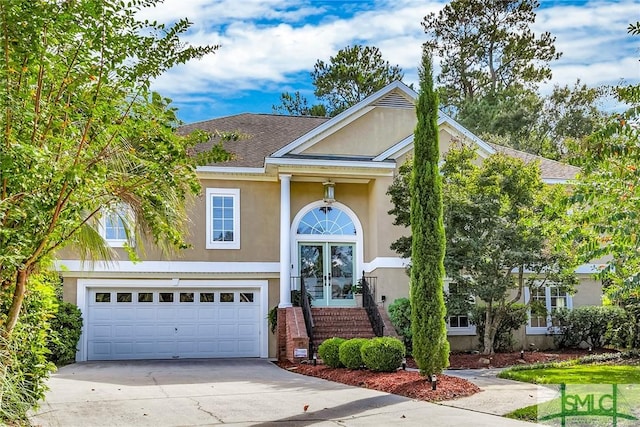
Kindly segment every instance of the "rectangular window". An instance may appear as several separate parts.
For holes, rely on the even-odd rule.
[[[254,302],[254,295],[253,293],[241,292],[240,295],[240,302]]]
[[[138,302],[144,303],[148,302],[152,303],[153,301],[153,293],[151,292],[141,292],[139,293],[138,294]]]
[[[200,302],[214,302],[214,293],[202,293],[201,291],[200,296]]]
[[[557,333],[556,327],[559,326],[555,314],[557,310],[565,308],[572,309],[572,299],[571,295],[561,288],[552,285],[525,289],[525,297],[527,302],[530,302],[531,307],[529,317],[529,322],[526,328],[526,334],[549,334]]]
[[[207,188],[206,193],[206,249],[240,249],[240,189],[216,188]]]
[[[234,293],[229,293],[221,292],[220,295],[220,302],[234,302]]]
[[[111,247],[122,247],[126,244],[133,247],[132,237],[127,235],[127,228],[133,228],[134,217],[130,208],[122,204],[117,204],[113,206],[103,208],[100,223],[100,231],[102,236]]]
[[[160,292],[159,295],[159,302],[164,303],[169,303],[173,302],[174,298],[174,294],[172,293],[166,293]]]
[[[456,282],[445,283],[446,298],[455,301],[452,305],[458,308],[458,312],[451,313],[447,318],[447,323],[448,335],[475,335],[476,331],[475,326],[470,323],[468,312],[463,312],[463,308],[471,308],[471,305],[475,304],[475,298],[467,291]]]
[[[129,292],[125,293],[118,292],[117,295],[117,301],[118,303],[127,302],[132,302],[132,293]]]
[[[111,294],[108,292],[97,292],[95,295],[95,302],[102,303],[109,303],[111,300]]]
[[[193,292],[189,292],[185,293],[186,292],[181,292],[180,295],[180,301],[181,303],[188,302],[194,302],[194,294]]]

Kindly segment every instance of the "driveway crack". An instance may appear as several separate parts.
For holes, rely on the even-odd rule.
[[[197,406],[197,408],[196,409],[202,412],[207,414],[211,417],[215,419],[217,421],[222,424],[224,424],[224,421],[218,417],[212,412],[207,410],[202,406],[201,402],[197,399],[190,397],[189,399],[195,402]]]

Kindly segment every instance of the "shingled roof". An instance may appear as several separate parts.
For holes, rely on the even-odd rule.
[[[242,134],[241,138],[237,140],[223,143],[225,149],[234,154],[234,160],[222,163],[216,163],[215,166],[241,167],[263,167],[265,158],[281,148],[330,119],[323,117],[295,116],[244,113],[185,125],[180,128],[180,133],[187,133],[197,130],[203,130],[215,134],[215,132],[238,132]],[[196,152],[204,151],[211,146],[211,141],[195,147]],[[220,138],[214,137],[212,141],[217,142]]]
[[[238,132],[243,136],[236,141],[223,142],[225,149],[234,154],[234,159],[223,163],[215,163],[215,166],[232,167],[264,167],[264,159],[283,147],[329,120],[325,117],[295,116],[244,113],[195,123],[182,126],[179,131],[183,133],[188,133],[198,129],[212,133],[221,132]],[[510,148],[490,143],[491,147],[497,151],[509,156],[521,159],[526,163],[538,161],[540,165],[542,179],[570,180],[574,178],[579,171],[576,167]],[[213,140],[195,147],[195,152],[203,151],[210,147],[212,142],[216,142],[220,139],[214,136]]]
[[[575,178],[580,169],[574,166],[573,166],[532,154],[520,151],[507,147],[491,143],[489,143],[497,152],[502,153],[510,157],[518,158],[522,160],[527,164],[535,161],[539,162],[540,169],[542,178],[548,180],[570,180]]]

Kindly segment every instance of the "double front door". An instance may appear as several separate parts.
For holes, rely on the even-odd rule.
[[[355,245],[351,243],[334,243],[330,242],[316,243],[306,243],[299,243],[299,270],[302,277],[315,306],[353,306],[355,302],[353,292],[355,281],[354,251]]]

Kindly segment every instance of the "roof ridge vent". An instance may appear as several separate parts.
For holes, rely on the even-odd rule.
[[[383,97],[373,104],[375,106],[390,108],[405,109],[412,109],[415,107],[413,102],[412,102],[400,94],[396,92],[392,92]]]

